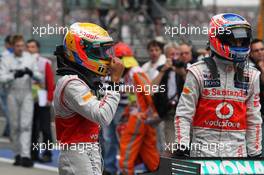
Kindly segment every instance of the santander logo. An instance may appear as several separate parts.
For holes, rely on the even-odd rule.
[[[225,96],[240,97],[246,97],[246,94],[244,90],[235,91],[226,89],[219,89],[213,88],[209,89],[207,88],[203,90],[202,93],[203,96]]]

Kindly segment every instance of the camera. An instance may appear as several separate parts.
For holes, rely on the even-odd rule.
[[[179,68],[186,67],[186,65],[183,61],[177,60],[172,60],[173,66]]]

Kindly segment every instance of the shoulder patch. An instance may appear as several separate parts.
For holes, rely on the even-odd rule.
[[[193,67],[196,67],[200,66],[205,65],[205,63],[202,59],[201,61],[199,61],[190,65],[188,69],[189,71],[189,69],[193,69]]]

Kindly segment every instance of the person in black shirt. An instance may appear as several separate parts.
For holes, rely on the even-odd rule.
[[[261,109],[262,119],[264,119],[263,117],[264,115],[264,45],[262,40],[257,39],[253,39],[250,46],[251,47],[250,56],[250,65],[255,67],[261,72],[260,79],[260,97]],[[264,124],[262,124],[262,147],[264,144]],[[262,156],[264,156],[264,151],[262,151]]]
[[[174,119],[175,111],[181,92],[183,88],[186,71],[186,63],[179,61],[180,52],[176,43],[168,43],[164,48],[164,52],[167,59],[166,63],[162,65],[157,68],[159,72],[158,76],[152,81],[153,85],[157,85],[162,86],[166,90],[163,92],[158,92],[154,94],[154,102],[160,117],[164,120],[164,125],[165,139],[166,145],[172,144],[174,141],[174,131],[175,133],[174,124]],[[165,150],[166,156],[171,156],[170,150]],[[163,146],[165,147],[165,142]]]

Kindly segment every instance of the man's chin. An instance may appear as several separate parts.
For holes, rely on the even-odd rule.
[[[19,54],[14,53],[15,56],[17,57],[21,57],[22,55],[22,53],[17,53]]]

